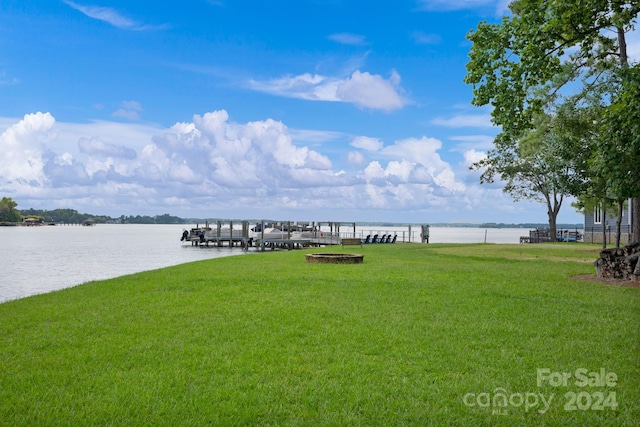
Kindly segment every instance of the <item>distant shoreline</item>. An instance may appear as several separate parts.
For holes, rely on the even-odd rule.
[[[212,223],[233,221],[234,222],[245,220],[254,223],[258,223],[262,221],[271,223],[288,221],[291,219],[255,218],[184,218],[166,213],[152,216],[146,215],[123,215],[115,217],[85,213],[80,213],[73,209],[38,210],[31,208],[17,211],[25,218],[31,218],[46,223],[81,223],[85,221],[92,221],[97,224],[170,224],[179,225]],[[445,223],[441,222],[431,223],[429,221],[417,222],[365,221],[320,221],[325,224],[329,222],[342,224],[353,223],[360,226],[384,226],[394,227],[412,225],[428,225],[432,227],[455,227],[478,228],[521,228],[525,229],[548,228],[548,223],[536,223],[532,222],[515,224],[511,223],[479,222],[459,222]],[[585,224],[557,224],[557,229],[583,229]]]
[[[97,224],[105,223],[114,224],[150,224],[179,225],[198,224],[235,221],[241,221],[236,218],[231,219],[227,218],[182,218],[168,215],[168,214],[153,217],[145,216],[132,216],[121,218],[115,218],[100,216],[94,216],[90,214],[79,214],[80,218],[77,218],[72,221],[57,221],[52,218],[48,218],[48,225],[53,225],[56,223],[79,223],[90,220]],[[533,229],[540,228],[549,228],[548,223],[493,223],[489,222],[481,223],[465,223],[461,222],[447,223],[433,223],[373,221],[332,221],[330,222],[343,224],[348,223],[354,223],[359,226],[379,226],[394,227],[412,225],[416,224],[427,225],[431,227],[448,228],[454,227],[461,228],[490,228],[494,229],[511,228]],[[557,229],[584,229],[584,224],[578,223],[573,224],[565,223],[555,225]],[[258,223],[262,221],[269,222],[281,222],[284,220],[262,219],[246,219],[251,223]],[[0,226],[18,226],[23,223],[4,222],[0,222]],[[42,211],[40,214],[44,216],[51,211]]]

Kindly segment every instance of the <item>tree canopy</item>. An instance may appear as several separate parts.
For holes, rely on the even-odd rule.
[[[533,118],[561,94],[560,89],[566,87],[565,95],[589,91],[609,77],[611,71],[628,66],[625,33],[630,30],[640,10],[638,2],[591,0],[517,0],[510,5],[514,15],[505,17],[500,24],[481,22],[476,30],[469,33],[467,37],[472,43],[465,82],[473,85],[474,95],[473,104],[479,106],[490,104],[494,107],[492,113],[493,122],[502,127],[502,132],[516,138],[532,126]]]
[[[11,198],[3,197],[0,201],[0,222],[20,222],[22,217],[19,211],[16,209],[17,205]]]

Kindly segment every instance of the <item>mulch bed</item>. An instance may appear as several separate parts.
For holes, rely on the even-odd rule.
[[[626,287],[640,288],[640,281],[635,282],[628,280],[617,279],[611,278],[598,278],[596,274],[582,274],[578,275],[572,276],[573,279],[592,282],[596,282],[601,283],[606,285]]]

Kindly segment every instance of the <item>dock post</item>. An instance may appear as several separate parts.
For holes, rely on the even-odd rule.
[[[422,225],[421,228],[422,228],[421,237],[422,243],[429,243],[429,225]],[[485,231],[485,244],[486,242],[486,229]]]
[[[248,251],[249,245],[249,227],[248,229],[249,223],[245,219],[242,223],[242,246],[245,251]]]

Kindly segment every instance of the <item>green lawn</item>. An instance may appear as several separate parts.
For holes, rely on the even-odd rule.
[[[364,265],[306,264],[303,251],[265,252],[198,262],[79,286],[61,291],[0,304],[0,425],[297,425],[301,426],[492,425],[640,425],[640,289],[575,280],[573,275],[593,273],[597,247],[581,244],[516,245],[444,245],[396,244],[346,248],[322,248],[312,252],[364,252]],[[565,373],[566,385],[555,383]]]

